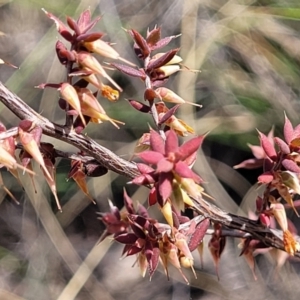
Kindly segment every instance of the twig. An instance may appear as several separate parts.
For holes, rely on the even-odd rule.
[[[0,101],[18,117],[22,120],[26,119],[31,121],[42,128],[44,134],[63,141],[74,146],[92,157],[108,169],[119,174],[127,177],[131,179],[135,178],[139,173],[135,163],[127,161],[121,158],[108,149],[100,145],[90,138],[81,134],[78,134],[71,129],[51,122],[36,112],[31,108],[21,99],[9,90],[0,82]],[[198,210],[200,214],[214,222],[218,222],[228,228],[242,231],[247,233],[263,242],[267,246],[273,247],[284,250],[284,246],[282,240],[282,232],[279,230],[273,230],[265,227],[252,220],[226,212],[206,201],[202,200],[206,207],[199,205]],[[0,133],[0,139],[10,136],[17,135],[17,127],[9,130],[5,133]],[[300,252],[296,252],[295,256],[300,257]],[[300,238],[296,237],[299,242]]]

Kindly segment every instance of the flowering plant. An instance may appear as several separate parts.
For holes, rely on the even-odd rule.
[[[109,200],[110,212],[99,212],[100,219],[106,228],[100,239],[100,243],[108,237],[123,245],[123,256],[136,255],[136,260],[143,277],[148,272],[151,280],[160,263],[169,278],[169,263],[179,270],[186,283],[190,283],[182,268],[191,268],[195,276],[194,258],[192,252],[197,249],[202,260],[204,237],[209,236],[208,246],[218,275],[219,262],[229,236],[243,239],[240,245],[255,278],[254,253],[271,247],[285,251],[290,256],[300,256],[300,247],[297,236],[286,215],[286,208],[282,200],[292,207],[298,217],[294,196],[300,193],[299,177],[300,171],[300,125],[294,128],[286,115],[284,127],[284,139],[273,137],[272,132],[267,136],[258,131],[260,146],[250,146],[255,158],[241,163],[234,168],[253,168],[263,166],[263,172],[258,178],[258,183],[262,188],[256,199],[256,220],[252,220],[226,212],[218,208],[218,199],[214,202],[201,185],[206,181],[192,169],[197,157],[197,152],[205,139],[206,133],[197,131],[175,115],[182,105],[202,106],[186,100],[167,87],[168,78],[180,71],[195,72],[183,67],[178,48],[163,52],[158,52],[179,36],[162,37],[159,27],[148,30],[145,37],[133,29],[125,30],[133,41],[133,50],[142,66],[137,66],[120,55],[111,44],[102,40],[103,32],[91,32],[101,17],[92,20],[90,10],[83,11],[77,21],[67,16],[67,25],[51,13],[44,10],[46,16],[54,22],[63,42],[59,40],[54,44],[57,57],[67,74],[64,82],[38,84],[37,89],[54,88],[59,92],[58,106],[65,112],[65,125],[60,125],[52,122],[33,110],[19,98],[0,84],[0,101],[22,120],[15,128],[7,129],[0,123],[0,166],[7,168],[18,181],[20,168],[35,181],[32,163],[36,163],[41,167],[42,173],[54,196],[58,211],[64,210],[57,194],[55,165],[57,157],[65,157],[71,160],[68,179],[73,179],[91,202],[97,202],[87,188],[86,177],[101,177],[110,170],[127,177],[130,184],[147,187],[147,205],[135,204],[124,189],[124,210],[121,211]],[[127,99],[129,105],[138,115],[149,114],[152,118],[151,128],[141,136],[135,148],[133,161],[126,161],[84,134],[84,130],[91,123],[100,124],[107,121],[120,130],[124,121],[110,118],[98,99],[106,98],[111,104],[122,98],[122,87],[108,74],[112,69],[142,81],[144,85],[142,96],[143,100]],[[69,154],[56,149],[53,144],[41,141],[45,134],[73,145],[78,149],[77,153]],[[159,221],[147,211],[150,206],[157,206],[166,221]],[[12,193],[3,185],[4,189],[18,203]],[[21,150],[19,154],[20,162],[16,158],[16,150]],[[102,57],[101,62],[96,58],[95,53]],[[275,219],[280,230],[276,230]],[[184,212],[190,211],[189,218]],[[108,64],[103,59],[111,60]],[[181,138],[187,139],[183,144]]]

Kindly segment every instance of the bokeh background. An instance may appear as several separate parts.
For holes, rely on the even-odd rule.
[[[179,116],[200,134],[209,133],[194,169],[206,180],[206,191],[215,197],[217,204],[228,211],[246,215],[253,209],[256,192],[255,181],[261,170],[234,170],[233,166],[252,156],[246,143],[258,144],[256,128],[267,134],[274,125],[275,135],[281,136],[285,112],[295,126],[299,121],[299,115],[300,3],[294,0],[274,1],[176,0],[67,0],[54,1],[38,0],[0,0],[0,30],[6,35],[0,36],[0,57],[21,68],[14,70],[5,65],[1,66],[0,80],[38,112],[57,123],[64,123],[63,113],[57,106],[58,95],[55,90],[38,90],[33,87],[44,82],[62,82],[65,78],[65,71],[56,58],[54,46],[57,39],[61,39],[52,22],[42,12],[41,7],[63,19],[67,15],[77,18],[82,11],[89,7],[94,16],[103,15],[95,30],[106,32],[105,40],[116,43],[115,48],[126,58],[138,64],[132,50],[132,41],[122,28],[133,28],[144,34],[148,28],[161,25],[163,35],[183,35],[168,46],[167,50],[178,46],[185,65],[192,69],[201,70],[201,73],[181,72],[169,80],[167,85],[185,99],[204,105],[201,109],[187,105],[178,110]],[[201,270],[199,256],[195,252],[195,263],[198,279],[194,279],[189,270],[184,270],[191,282],[190,287],[184,283],[176,269],[170,267],[171,279],[167,280],[160,268],[151,281],[141,278],[134,258],[119,259],[122,247],[109,240],[96,244],[104,228],[95,213],[108,210],[108,198],[122,208],[122,189],[128,180],[110,172],[105,176],[88,180],[89,191],[98,203],[93,206],[72,181],[65,181],[70,166],[67,160],[57,160],[57,181],[58,195],[63,205],[63,213],[57,213],[53,198],[41,175],[34,178],[39,193],[34,193],[30,179],[22,175],[24,191],[6,170],[1,169],[4,183],[21,203],[18,207],[6,194],[4,190],[0,189],[0,299],[61,299],[144,299],[296,299],[299,292],[299,262],[289,259],[279,271],[270,252],[256,256],[258,281],[255,281],[243,257],[239,257],[238,241],[228,240],[220,265],[220,282],[216,277],[212,260],[206,248],[204,255],[204,268]],[[138,114],[130,108],[125,98],[143,99],[143,83],[114,72],[114,78],[125,90],[117,103],[101,102],[109,115],[126,123],[119,131],[109,124],[89,125],[85,131],[88,135],[126,159],[130,158],[137,140],[152,122],[150,116]],[[8,128],[18,125],[19,120],[0,104],[1,120]],[[143,204],[146,200],[146,190],[127,185],[128,192],[134,200]],[[49,141],[63,151],[77,152],[70,146],[46,137],[42,141]],[[150,212],[154,217],[157,213],[153,208]]]

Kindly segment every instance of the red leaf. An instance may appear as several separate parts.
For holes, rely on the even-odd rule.
[[[294,130],[293,135],[293,140],[299,138],[300,136],[300,125],[297,125]]]
[[[287,159],[283,159],[282,164],[285,169],[292,172],[297,173],[299,174],[300,172],[300,168],[293,160]]]
[[[151,167],[145,164],[139,163],[137,163],[137,167],[141,174],[146,174],[154,172],[155,170]]]
[[[258,181],[261,183],[266,184],[271,183],[274,178],[274,176],[272,172],[266,172],[264,173],[258,177]]]
[[[90,9],[86,9],[88,10],[83,11],[80,15],[77,21],[78,26],[80,29],[81,32],[91,21],[91,14]]]
[[[141,252],[142,249],[138,247],[134,246],[128,247],[129,249],[125,252],[125,248],[124,251],[124,253],[128,253],[127,254],[127,256],[135,255],[136,254],[140,252]],[[128,246],[130,245],[125,245]]]
[[[162,138],[156,131],[152,130],[150,130],[150,142],[151,148],[152,150],[162,154],[164,155],[165,153],[165,147],[164,142]]]
[[[255,169],[263,166],[263,163],[264,159],[248,159],[233,167],[235,169],[243,168],[248,169]]]
[[[159,95],[151,88],[147,88],[144,93],[144,99],[150,101],[154,101],[155,98],[159,98]]]
[[[150,50],[148,45],[145,39],[136,31],[132,29],[133,30],[130,30],[135,41],[140,50],[141,50],[143,57],[144,58],[148,57],[150,54]]]
[[[121,234],[115,237],[114,239],[118,242],[122,243],[123,244],[134,244],[138,238],[134,233],[124,233],[126,234]]]
[[[251,149],[252,153],[253,154],[255,158],[260,159],[261,159],[265,157],[265,153],[261,146],[253,145],[252,145],[248,143],[249,144],[247,144],[250,149]]]
[[[81,27],[80,27],[82,35],[83,34],[85,33],[94,27],[98,22],[101,18],[101,16],[96,17],[93,21],[92,21],[85,26],[85,27],[81,29]]]
[[[172,36],[166,37],[162,39],[161,39],[155,44],[150,47],[152,51],[155,50],[162,48],[169,44],[173,39],[178,37],[179,36],[181,35],[175,35],[177,36]]]
[[[153,252],[151,258],[151,262],[149,262],[149,271],[150,279],[151,279],[154,273],[157,268],[159,262],[160,252],[158,247],[154,247],[153,250]]]
[[[131,228],[134,233],[137,237],[141,239],[145,239],[146,237],[145,233],[144,232],[140,227],[135,225],[136,224],[131,224]]]
[[[72,35],[68,30],[67,28],[62,21],[52,14],[48,12],[44,9],[42,9],[49,19],[53,20],[55,23],[57,30],[61,35],[63,37],[68,41],[71,42],[73,40],[73,36]]]
[[[175,171],[180,177],[185,178],[192,178],[196,183],[200,183],[202,181],[200,177],[191,170],[184,162],[180,161],[175,164],[174,172]]]
[[[53,83],[43,83],[37,86],[35,86],[35,88],[44,89],[47,87],[55,88],[57,89],[61,87],[61,84]]]
[[[179,108],[179,105],[176,105],[174,106],[165,113],[161,119],[160,118],[159,125],[160,125],[164,123],[169,120],[169,118],[173,116],[178,108]]]
[[[182,145],[179,148],[177,152],[181,156],[181,160],[184,160],[198,150],[201,145],[203,141],[205,136],[199,136],[197,137],[192,139],[186,142]]]
[[[159,188],[158,186],[159,193],[164,201],[168,198],[169,198],[172,192],[172,183],[173,177],[172,173],[161,173],[159,177]]]
[[[80,33],[81,33],[79,28],[75,20],[68,16],[67,17],[67,23],[70,28],[74,31],[76,35],[80,35]]]
[[[81,42],[81,41],[88,42],[92,42],[97,40],[103,37],[104,33],[100,32],[92,32],[94,33],[89,33],[81,34],[76,37],[76,41]]]
[[[165,152],[167,154],[172,152],[176,152],[178,148],[178,137],[176,133],[172,130],[169,130],[166,134]]]
[[[136,155],[138,156],[147,163],[150,164],[157,164],[160,160],[164,158],[164,157],[161,153],[154,151],[146,150]]]
[[[173,58],[179,50],[179,48],[175,49],[174,49],[167,52],[161,56],[159,58],[150,60],[149,64],[147,65],[147,69],[146,69],[149,73],[149,71],[160,67],[166,64],[173,59]]]
[[[148,205],[151,206],[155,204],[156,204],[157,200],[157,192],[155,187],[153,187],[150,191],[148,197]]]
[[[115,63],[108,64],[114,67],[125,74],[130,75],[128,76],[138,77],[142,79],[143,81],[146,77],[145,73],[142,68],[138,70],[133,68],[126,65]]]
[[[192,234],[188,243],[188,246],[191,252],[194,251],[201,242],[203,239],[209,227],[210,223],[209,219],[205,219],[200,223],[199,223],[195,229],[194,233]]]
[[[264,172],[271,171],[273,169],[274,165],[274,161],[273,161],[268,157],[266,157],[263,162],[263,168]]]
[[[169,172],[173,169],[174,165],[173,162],[171,162],[165,158],[163,159],[162,159],[158,162],[156,172],[159,173],[165,173]]]
[[[124,199],[124,204],[128,213],[133,214],[135,213],[135,209],[134,208],[132,199],[129,197],[124,187],[123,197]]]
[[[292,139],[293,139],[293,135],[294,131],[293,127],[290,121],[286,115],[285,116],[285,122],[283,130],[284,134],[285,141],[286,141],[289,145]]]
[[[160,40],[161,34],[161,29],[159,28],[155,28],[149,32],[147,32],[147,36],[146,41],[148,45],[149,47],[150,45],[150,47],[154,45]]]
[[[283,154],[288,154],[290,153],[290,149],[287,143],[286,143],[281,139],[279,137],[275,137],[274,140],[274,141],[278,146],[280,150]]]
[[[137,209],[138,215],[139,215],[145,218],[149,218],[149,215],[147,209],[143,206],[144,205],[138,204],[138,208]]]
[[[264,134],[258,131],[261,143],[261,145],[264,150],[266,154],[271,160],[276,161],[277,157],[277,154],[273,144],[270,141]]]
[[[150,107],[138,101],[133,100],[129,99],[128,100],[129,104],[134,108],[139,111],[145,113],[149,113],[150,111]]]

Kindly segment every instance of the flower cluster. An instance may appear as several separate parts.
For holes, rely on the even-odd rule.
[[[100,218],[107,228],[100,239],[100,242],[109,235],[113,235],[114,240],[124,245],[122,255],[127,256],[136,255],[138,264],[142,275],[144,277],[148,269],[150,280],[157,268],[160,262],[169,278],[168,265],[170,263],[177,268],[187,283],[189,283],[181,268],[191,268],[196,276],[193,266],[193,258],[191,251],[195,250],[201,242],[209,225],[209,219],[201,220],[198,225],[184,226],[185,225],[191,225],[190,220],[179,215],[173,215],[176,219],[176,226],[172,227],[154,220],[150,217],[146,208],[140,204],[136,210],[134,207],[133,202],[124,189],[124,204],[126,211],[122,213],[110,202],[110,213],[100,213]]]
[[[300,194],[300,185],[299,181],[300,169],[300,126],[293,127],[289,119],[285,115],[285,121],[283,131],[284,139],[278,137],[274,137],[272,129],[267,136],[259,131],[260,146],[249,145],[255,157],[254,159],[249,159],[234,167],[237,168],[246,168],[250,169],[254,168],[263,167],[263,172],[258,178],[258,184],[263,187],[263,193],[256,198],[256,210],[259,222],[268,227],[275,227],[273,220],[274,217],[279,226],[283,231],[283,240],[285,249],[288,254],[293,255],[300,250],[300,245],[293,236],[296,232],[295,228],[286,216],[286,207],[281,203],[281,199],[287,202],[288,206],[293,208],[295,213],[299,218],[299,215],[294,204],[293,198],[296,194]],[[254,250],[265,247],[258,241],[251,238],[247,238],[247,242],[243,243],[243,249],[242,254],[246,253],[248,262],[253,270],[254,261],[252,257]]]
[[[39,84],[38,88],[52,87],[60,91],[60,97],[59,104],[61,108],[65,110],[68,116],[79,116],[76,120],[71,122],[77,132],[81,132],[89,122],[100,123],[107,121],[111,122],[115,127],[119,128],[118,124],[125,124],[109,117],[97,99],[97,95],[98,91],[93,92],[87,87],[89,83],[101,92],[102,96],[113,102],[117,100],[122,89],[108,74],[103,66],[92,54],[96,53],[106,58],[125,61],[129,64],[132,64],[121,57],[115,49],[101,39],[104,33],[100,32],[90,32],[100,19],[99,17],[92,21],[89,9],[82,13],[77,21],[73,20],[71,17],[67,17],[67,21],[68,27],[59,19],[52,14],[44,10],[47,16],[55,22],[57,29],[60,34],[70,45],[69,49],[60,41],[58,40],[55,47],[57,56],[61,64],[67,68],[68,77],[66,82],[58,83],[49,83]],[[113,87],[104,83],[103,80],[108,81]],[[74,78],[80,78],[74,83],[72,82]]]

